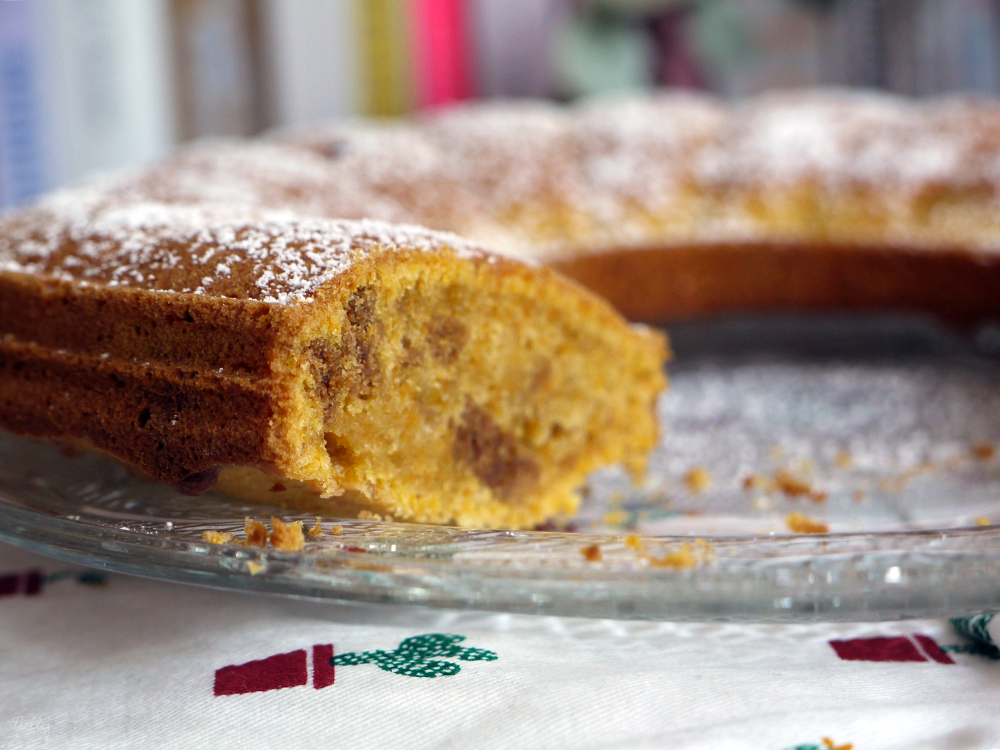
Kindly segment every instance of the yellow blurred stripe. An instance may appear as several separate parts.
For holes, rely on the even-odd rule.
[[[359,0],[363,40],[363,63],[365,71],[366,110],[369,115],[382,117],[396,117],[408,114],[413,108],[413,94],[411,60],[411,37],[408,0]]]

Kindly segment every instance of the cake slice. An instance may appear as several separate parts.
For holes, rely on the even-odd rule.
[[[664,385],[665,339],[658,333],[628,324],[603,301],[550,269],[490,254],[453,235],[376,222],[314,220],[168,204],[100,205],[72,193],[0,221],[0,427],[22,435],[83,441],[192,494],[214,485],[237,494],[287,500],[327,512],[371,512],[396,519],[479,527],[528,527],[576,509],[576,491],[593,468],[619,462],[639,472],[658,434],[652,405]]]

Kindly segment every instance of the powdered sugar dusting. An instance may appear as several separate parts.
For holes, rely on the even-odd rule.
[[[723,136],[715,146],[707,150],[700,166],[706,180],[730,183],[785,184],[808,178],[832,186],[857,182],[892,189],[918,190],[930,183],[943,181],[964,184],[985,180],[995,184],[1000,178],[1000,143],[996,139],[1000,113],[995,104],[972,101],[917,101],[868,92],[827,91],[791,94],[773,94],[736,106]]]
[[[426,119],[391,126],[342,124],[283,140],[288,148],[308,148],[326,160],[330,177],[325,214],[354,215],[359,212],[385,219],[413,221],[469,235],[507,252],[535,249],[546,242],[579,241],[582,234],[627,232],[634,203],[649,211],[668,209],[693,171],[692,159],[724,123],[724,106],[711,98],[667,92],[656,96],[614,99],[572,108],[537,102],[497,102],[456,107]],[[565,215],[553,226],[543,215],[550,208]]]
[[[993,249],[1000,225],[989,217],[1000,212],[974,207],[976,218],[935,208],[934,191],[942,187],[979,191],[975,200],[996,202],[1000,189],[1000,107],[992,103],[962,99],[915,101],[871,92],[817,91],[770,94],[730,105],[706,96],[674,92],[599,100],[571,108],[536,102],[498,102],[461,106],[414,121],[390,123],[340,122],[306,133],[276,137],[268,142],[216,142],[192,148],[122,191],[166,201],[282,207],[304,216],[377,219],[420,224],[472,237],[495,250],[527,258],[608,246],[795,238],[814,230],[822,238],[855,241],[850,222],[832,229],[827,215],[850,190],[867,190],[866,208],[882,241],[922,247],[965,245]],[[781,191],[810,189],[820,212],[811,226],[788,225]]]
[[[771,94],[729,105],[706,96],[675,93],[601,100],[570,108],[535,102],[501,102],[462,106],[407,123],[339,122],[310,132],[256,141],[216,140],[197,144],[151,169],[56,193],[8,222],[0,239],[0,268],[30,268],[62,278],[161,288],[167,280],[180,291],[263,295],[274,300],[305,299],[315,287],[306,276],[328,279],[352,252],[384,246],[371,233],[392,241],[422,242],[417,233],[338,221],[321,230],[305,219],[371,220],[420,225],[456,232],[504,253],[530,260],[589,249],[649,244],[812,239],[847,242],[876,242],[917,248],[966,247],[994,251],[1000,244],[1000,105],[969,99],[914,101],[869,92],[815,91]],[[264,285],[256,292],[239,286],[248,274]],[[461,240],[438,237],[430,242],[459,248]],[[190,259],[179,250],[182,242],[193,242]],[[283,240],[275,227],[288,225],[291,236]]]
[[[311,301],[322,286],[349,269],[361,257],[404,249],[431,252],[452,252],[464,258],[486,258],[486,253],[458,236],[407,225],[394,225],[371,220],[353,221],[296,218],[287,212],[263,212],[244,206],[193,205],[146,202],[113,206],[81,220],[75,207],[68,215],[59,213],[64,197],[57,204],[49,203],[29,212],[11,217],[0,233],[0,271],[41,274],[60,280],[159,291],[167,291],[249,299],[284,305]]]

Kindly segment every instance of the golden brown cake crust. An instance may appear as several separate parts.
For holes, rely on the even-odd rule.
[[[203,477],[207,484],[201,487],[197,475],[229,464],[266,466],[276,459],[267,441],[276,408],[276,394],[268,386],[238,377],[214,377],[175,367],[105,361],[81,355],[60,353],[7,340],[0,344],[0,425],[11,432],[39,437],[79,439],[133,463],[158,479],[174,483],[188,482],[183,488],[194,493],[212,485],[211,477]]]
[[[656,322],[735,312],[878,310],[932,313],[960,327],[1000,317],[1000,256],[962,250],[921,251],[903,247],[864,247],[793,243],[748,243],[620,249],[559,259],[552,266],[609,300],[619,311],[632,320]]]

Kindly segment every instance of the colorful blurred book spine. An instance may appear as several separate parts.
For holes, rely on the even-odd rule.
[[[32,19],[29,5],[24,2],[0,2],[0,208],[12,206],[27,200],[42,190],[47,182],[42,157],[40,106],[38,96],[38,70],[33,48]]]
[[[7,207],[21,203],[46,188],[77,180],[90,173],[148,161],[164,153],[174,144],[174,132],[165,0],[90,0],[81,3],[64,0],[8,0],[0,3],[0,205]]]
[[[468,98],[472,95],[472,73],[470,65],[470,44],[466,2],[462,0],[362,0],[362,27],[368,97],[366,105],[367,114],[386,117],[401,116],[413,110],[437,107]]]
[[[363,80],[366,93],[364,104],[365,113],[377,117],[397,117],[407,114],[414,106],[412,78],[413,74],[410,52],[412,48],[412,31],[409,21],[409,0],[361,0],[361,17],[362,55],[364,70]]]
[[[178,122],[182,140],[218,135],[249,135],[259,131],[266,123],[262,67],[258,4],[241,0],[172,0],[170,26],[172,30]]]
[[[472,94],[472,80],[469,51],[470,43],[466,3],[462,0],[411,0],[411,11],[414,28],[414,54],[417,74],[415,88],[418,106],[423,109],[436,107],[469,98]]]
[[[363,40],[360,32],[363,8],[357,0],[270,0],[261,6],[262,35],[267,121],[268,126],[299,126],[357,114],[363,110],[362,100],[366,89],[360,78],[364,68],[361,57]]]

